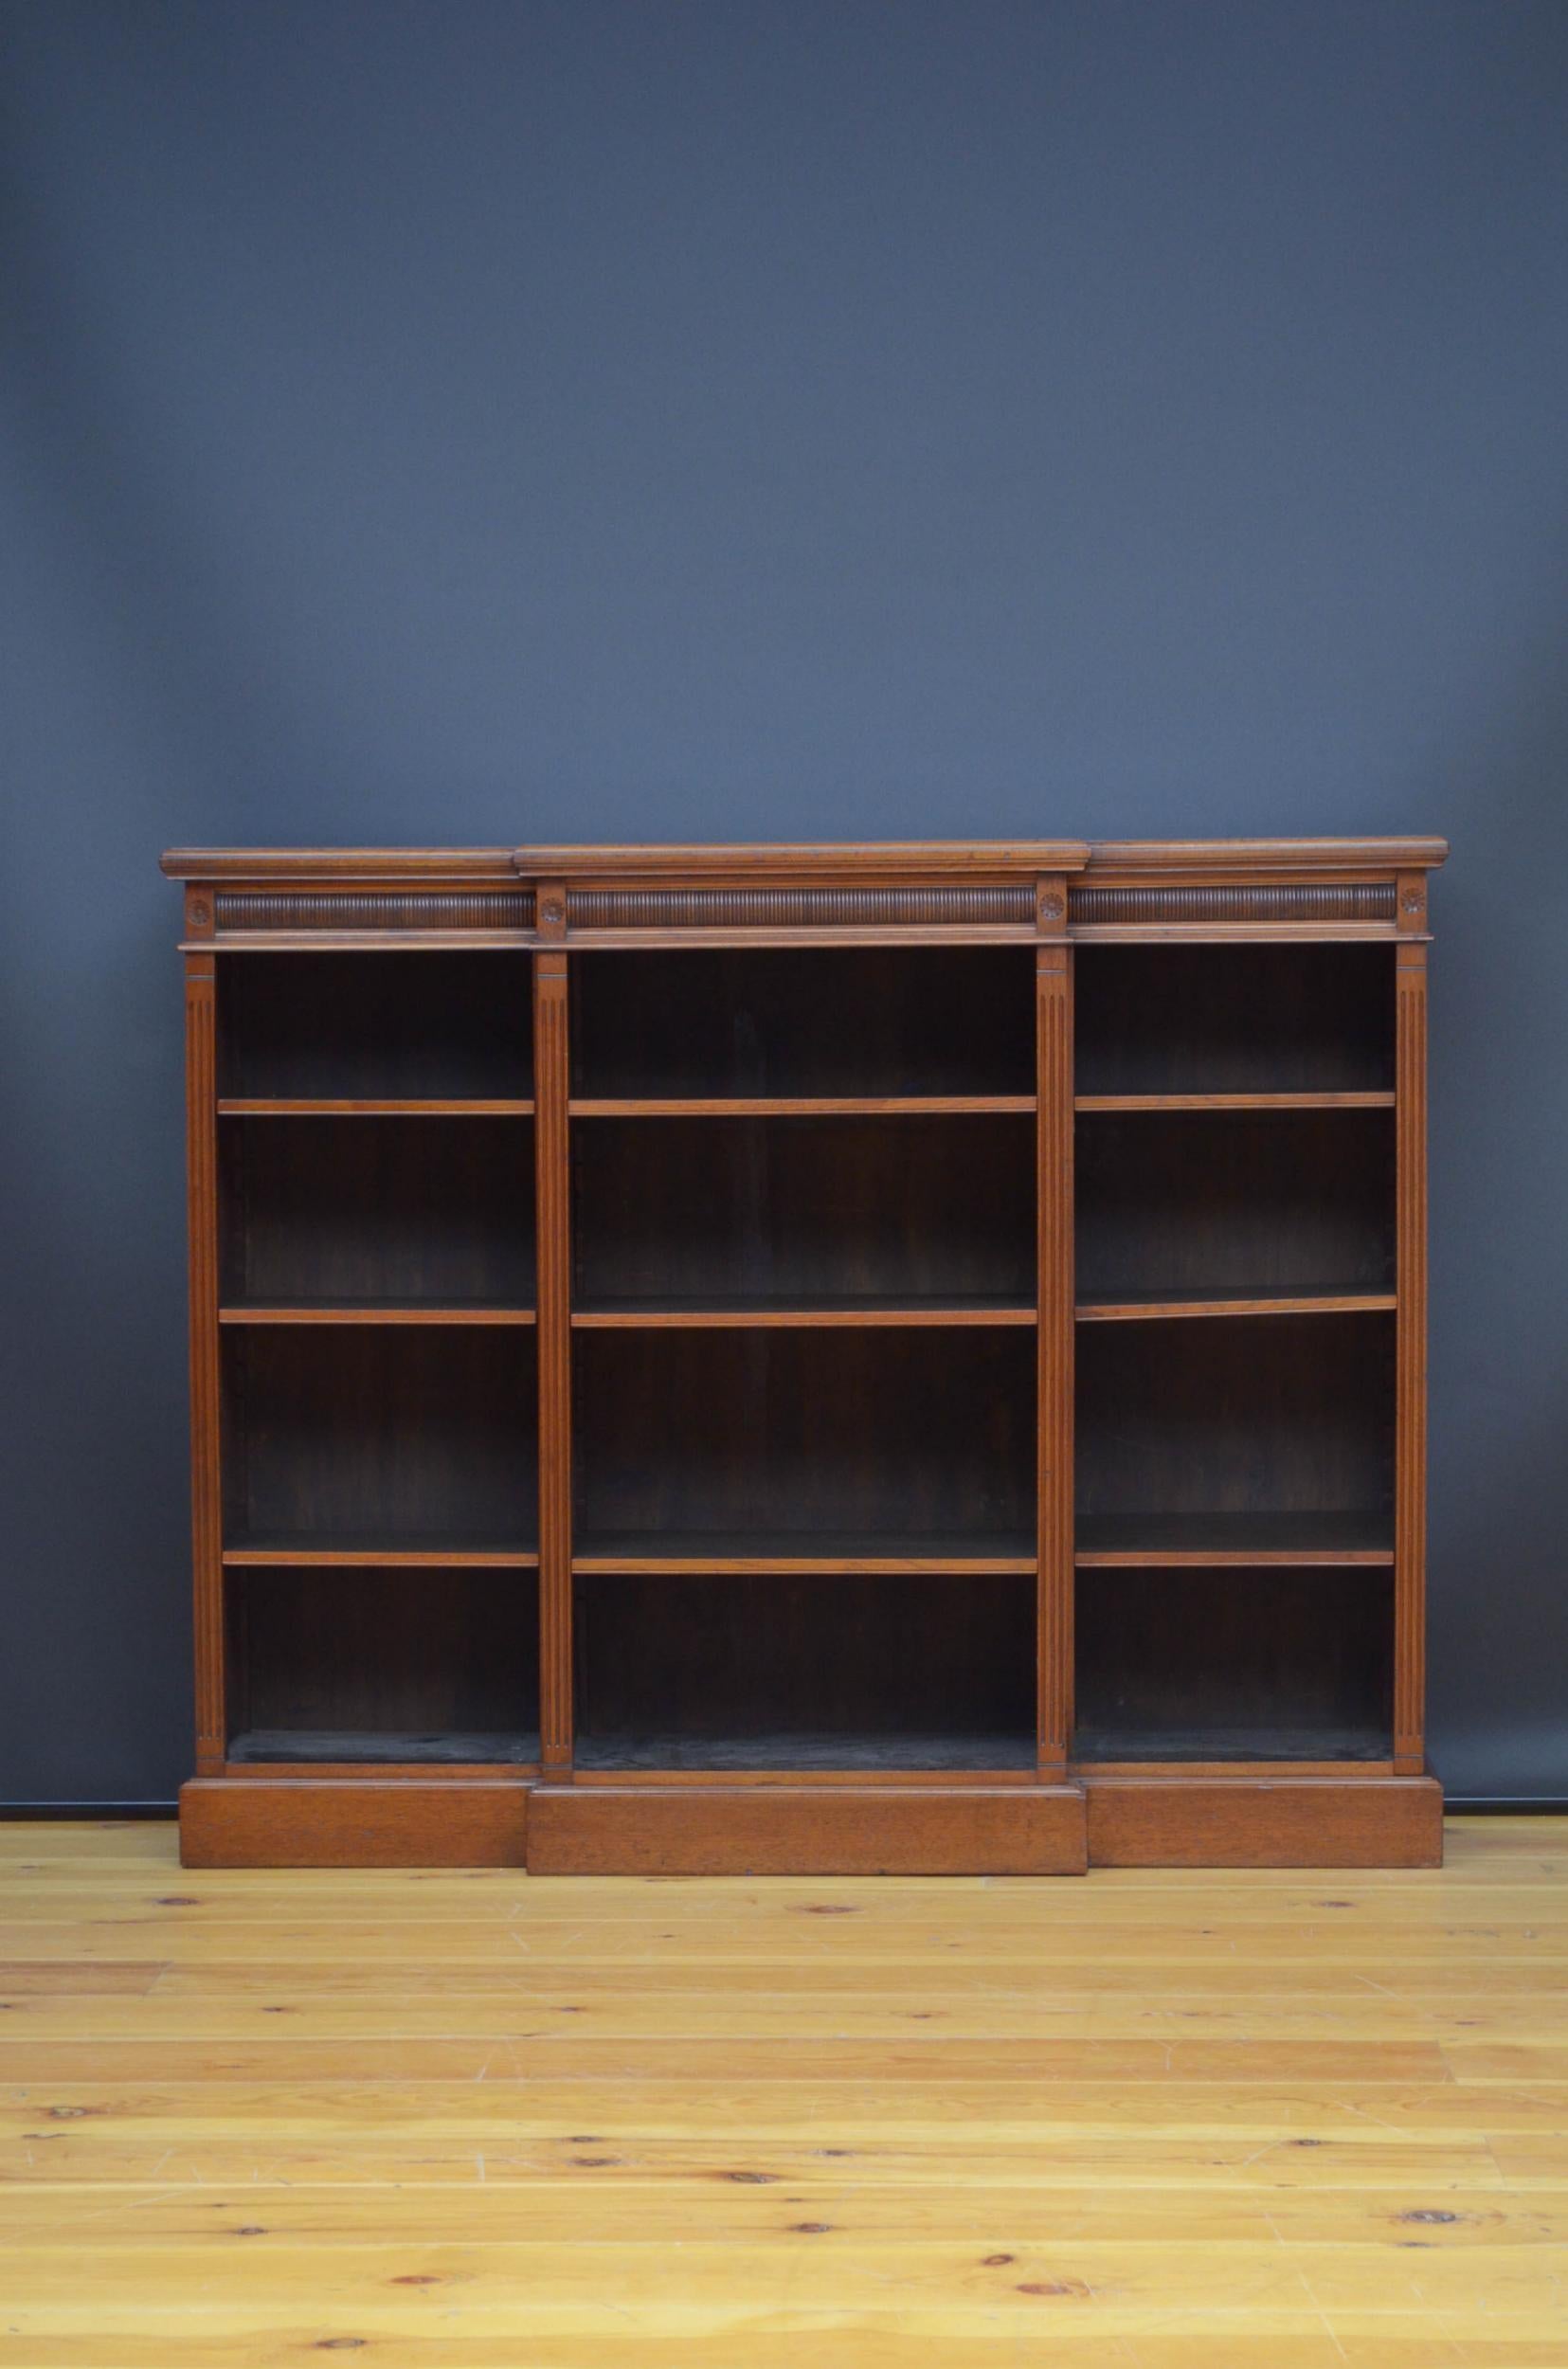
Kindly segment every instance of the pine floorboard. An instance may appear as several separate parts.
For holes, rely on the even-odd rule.
[[[1453,1819],[1441,1872],[1099,1871],[1089,1879],[530,1879],[515,1872],[182,1872],[171,1828],[144,1824],[0,1825],[0,2369],[251,2369],[349,2356],[373,2369],[1568,2369],[1568,1819]]]

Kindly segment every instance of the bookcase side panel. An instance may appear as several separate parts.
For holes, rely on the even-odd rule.
[[[1425,943],[1402,944],[1397,955],[1397,1277],[1395,1549],[1395,1762],[1398,1774],[1418,1774],[1424,1769],[1427,1284],[1427,1169],[1426,1138],[1427,957]]]
[[[537,896],[540,931],[554,932],[557,944],[534,956],[535,1197],[537,1230],[537,1341],[539,1368],[540,1759],[547,1771],[567,1772],[572,1760],[571,1551],[572,1547],[570,1273],[568,959],[559,941],[565,927],[565,892],[541,885]]]
[[[186,1052],[193,1611],[197,1771],[206,1776],[221,1766],[225,1753],[225,1704],[219,1334],[219,1236],[217,1128],[217,1029],[215,960],[210,950],[186,954]]]
[[[1037,1759],[1041,1775],[1059,1779],[1065,1770],[1072,1728],[1074,1326],[1072,950],[1062,936],[1041,946],[1036,958],[1037,1110]],[[1065,884],[1053,883],[1039,900],[1042,931],[1065,928]]]

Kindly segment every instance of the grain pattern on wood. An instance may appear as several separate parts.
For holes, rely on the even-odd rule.
[[[767,1095],[697,1096],[663,1095],[637,1096],[575,1096],[569,1104],[570,1115],[578,1118],[696,1117],[929,1116],[933,1114],[1027,1114],[1036,1109],[1034,1094],[930,1094],[906,1095]]]
[[[1085,870],[1114,877],[1123,873],[1199,877],[1324,872],[1358,876],[1441,866],[1449,851],[1442,838],[1407,836],[1123,841],[943,841],[875,842],[782,842],[599,844],[475,848],[177,848],[164,853],[159,868],[172,879],[211,881],[506,881],[532,876],[569,880],[721,878],[741,883],[776,877],[801,880],[874,878],[890,873],[913,877],[1016,877]]]
[[[1193,1318],[1389,1311],[1397,1306],[1395,1293],[1318,1291],[1260,1295],[1237,1292],[1217,1293],[1203,1299],[1153,1293],[1113,1302],[1081,1302],[1075,1311],[1077,1322],[1138,1322]]]
[[[1087,1767],[1081,1770],[1087,1792],[1090,1860],[1097,1866],[1199,1868],[1435,1868],[1442,1860],[1442,1799],[1436,1781],[1423,1778],[1334,1780],[1316,1776],[1199,1778],[1184,1775],[1098,1776]]]
[[[1559,2261],[1568,2233],[1568,2125],[1560,2061],[1568,1831],[1563,1820],[1456,1820],[1442,1870],[1225,1872],[1126,1868],[1080,1888],[1013,1878],[528,1881],[514,1871],[179,1872],[167,1828],[0,1828],[8,2067],[27,2066],[0,2099],[0,2228],[7,2338],[18,2360],[152,2369],[258,2369],[270,2359],[351,2353],[491,2369],[537,2360],[731,2369],[738,2348],[767,2369],[837,2357],[866,2369],[978,2369],[1009,2357],[1073,2369],[1548,2369],[1562,2358]]]
[[[485,1325],[526,1326],[535,1323],[535,1311],[522,1307],[354,1305],[348,1303],[334,1306],[228,1306],[218,1311],[218,1321],[224,1326],[295,1325],[299,1326],[324,1325],[391,1326],[405,1325],[443,1326]]]
[[[352,1544],[338,1538],[330,1546],[279,1540],[232,1545],[223,1553],[225,1565],[255,1567],[310,1565],[328,1568],[364,1565],[536,1568],[538,1553],[532,1547],[477,1542],[461,1532],[419,1543],[368,1539]]]
[[[612,1532],[580,1530],[576,1537],[572,1567],[579,1573],[812,1573],[835,1578],[861,1573],[946,1572],[1034,1575],[1037,1566],[1036,1541],[1026,1532],[891,1532],[678,1531],[660,1526],[657,1530]]]
[[[443,1097],[379,1098],[235,1097],[222,1097],[218,1104],[219,1115],[250,1116],[527,1116],[534,1108],[532,1098],[460,1098]]]
[[[1333,1109],[1393,1109],[1396,1098],[1392,1089],[1337,1093],[1307,1092],[1212,1094],[1102,1094],[1078,1095],[1075,1106],[1079,1112],[1326,1110]]]
[[[1397,1322],[1395,1535],[1395,1753],[1400,1771],[1413,1772],[1424,1767],[1425,1623],[1427,1260],[1426,1128],[1427,972],[1425,945],[1400,947],[1396,972],[1397,1066],[1397,1262],[1399,1308]]]
[[[160,868],[166,877],[183,880],[261,882],[272,880],[333,882],[375,880],[407,883],[491,880],[501,886],[515,885],[516,870],[510,848],[486,849],[386,848],[286,849],[268,848],[172,849],[161,856]]]
[[[1229,876],[1263,873],[1338,872],[1352,877],[1370,872],[1435,868],[1447,859],[1448,842],[1439,837],[1363,838],[1314,837],[1179,841],[1100,841],[1090,843],[1089,870],[1104,874]]]
[[[934,1301],[927,1305],[903,1308],[869,1302],[840,1306],[758,1306],[666,1308],[579,1309],[572,1315],[573,1327],[585,1329],[688,1329],[923,1328],[1032,1327],[1037,1319],[1033,1306],[942,1304]]]
[[[771,877],[792,883],[873,881],[885,875],[963,880],[973,876],[1021,876],[1030,882],[1037,873],[1077,870],[1089,859],[1086,843],[1072,840],[1042,841],[788,842],[651,844],[515,849],[512,859],[516,873],[586,881],[653,879],[715,881],[746,888]]]
[[[1394,1563],[1393,1527],[1386,1516],[1305,1508],[1287,1512],[1276,1509],[1191,1512],[1151,1512],[1134,1509],[1078,1517],[1077,1560],[1080,1564],[1291,1564],[1305,1566],[1343,1564],[1384,1565]]]
[[[540,934],[556,940],[556,950],[541,950],[534,959],[535,1125],[537,1241],[537,1329],[539,1370],[540,1729],[542,1760],[547,1767],[566,1768],[571,1758],[572,1709],[571,1558],[572,1548],[572,1440],[570,1183],[568,1106],[569,1074],[568,956],[557,949],[565,927],[565,891],[556,882],[540,888]]]
[[[1072,1722],[1073,1618],[1073,1271],[1072,953],[1065,942],[1041,944],[1036,972],[1038,1118],[1036,1161],[1038,1294],[1037,1373],[1037,1753],[1041,1774],[1056,1776],[1065,1766]],[[1064,927],[1065,883],[1056,882],[1041,896],[1042,911],[1051,908],[1042,928]]]
[[[680,1789],[543,1786],[531,1804],[530,1872],[647,1874],[716,1873],[1082,1873],[1085,1866],[1083,1797],[1075,1786],[908,1788],[752,1787]]]
[[[521,1867],[525,1861],[529,1787],[522,1780],[333,1778],[314,1771],[310,1778],[247,1776],[194,1780],[182,1789],[180,1803],[180,1859],[186,1868]]]

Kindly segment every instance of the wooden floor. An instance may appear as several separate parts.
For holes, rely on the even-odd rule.
[[[1568,2341],[1568,1820],[1455,1821],[1442,1874],[1098,1872],[1087,1880],[531,1880],[514,1873],[181,1873],[171,1829],[144,1825],[0,1828],[0,2362],[187,2369],[322,2360],[469,2369],[963,2369],[971,2362],[1066,2369],[1565,2369]]]

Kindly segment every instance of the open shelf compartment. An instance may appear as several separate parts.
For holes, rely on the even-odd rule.
[[[221,1198],[221,1295],[225,1311],[238,1314],[260,1309],[385,1311],[450,1309],[477,1313],[532,1311],[535,1269],[533,1126],[527,1117],[389,1116],[369,1125],[355,1117],[224,1117],[219,1126]]]
[[[1391,1298],[1396,1281],[1394,1113],[1383,1110],[1081,1113],[1076,1124],[1075,1222],[1079,1312],[1140,1308],[1152,1316],[1167,1307],[1253,1301]]]
[[[723,949],[579,953],[573,958],[573,1095],[579,1100],[1034,1096],[1036,1086],[1033,953],[1025,948],[902,946],[893,948]]]
[[[516,1327],[431,1326],[387,1328],[269,1326],[225,1329],[223,1343],[225,1543],[228,1549],[421,1548],[531,1551],[537,1544],[537,1380],[533,1332]]]
[[[1217,1319],[1198,1325],[1098,1325],[1080,1328],[1077,1353],[1076,1500],[1079,1547],[1180,1542],[1188,1549],[1343,1546],[1350,1551],[1393,1548],[1395,1319],[1386,1312]]]
[[[576,1766],[584,1772],[1022,1770],[1035,1764],[1035,1602],[1032,1580],[949,1572],[899,1577],[825,1572],[810,1576],[607,1574],[575,1581]]]
[[[514,950],[248,952],[225,959],[219,977],[218,1093],[224,1100],[413,1100],[529,1098],[532,1090],[532,957]]]
[[[1372,944],[1148,945],[1080,946],[1075,952],[1076,1091],[1079,1097],[1390,1093],[1395,1083],[1393,949]]]
[[[1124,1568],[1079,1573],[1076,1591],[1076,1759],[1086,1763],[1384,1763],[1392,1752],[1393,1580],[1385,1570],[1227,1566],[1179,1569]]]
[[[748,1538],[805,1556],[896,1555],[901,1545],[928,1556],[1033,1551],[1036,1512],[1035,1340],[1031,1330],[915,1328],[897,1330],[612,1330],[581,1332],[574,1350],[575,1541],[578,1557],[690,1551],[705,1537],[723,1538],[721,1551],[743,1552]]]
[[[607,1120],[573,1129],[575,1308],[582,1315],[802,1310],[842,1314],[897,1311],[1033,1315],[1036,1284],[1034,1124],[1030,1116],[959,1115],[904,1117],[748,1117]]]
[[[296,1569],[229,1571],[225,1576],[229,1682],[229,1760],[236,1764],[534,1764],[538,1758],[538,1607],[536,1577],[520,1571],[362,1566],[331,1573]]]

